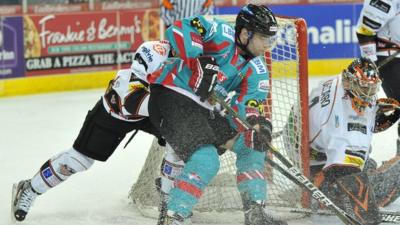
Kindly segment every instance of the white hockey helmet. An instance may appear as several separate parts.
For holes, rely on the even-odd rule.
[[[160,67],[166,60],[168,57],[170,49],[170,45],[168,41],[148,41],[140,45],[134,55],[134,58],[132,62],[131,68],[132,72],[142,80],[147,81],[146,76],[158,70]]]

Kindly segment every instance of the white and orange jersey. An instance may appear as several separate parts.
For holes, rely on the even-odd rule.
[[[386,56],[392,54],[399,49],[400,43],[400,0],[365,0],[363,6],[359,19],[357,27],[357,32],[364,35],[368,36],[372,36],[376,35],[378,39],[377,42],[377,55]]]
[[[364,109],[363,113],[359,113],[354,110],[352,106],[352,101],[344,89],[342,83],[341,75],[321,82],[317,87],[312,90],[309,100],[309,122],[310,148],[315,152],[326,153],[327,161],[316,161],[311,157],[311,165],[325,164],[325,168],[331,165],[336,164],[348,165],[358,167],[362,169],[365,161],[369,154],[370,145],[372,140],[372,136],[375,124],[375,118],[377,107],[375,103]]]
[[[149,41],[144,43],[137,49],[130,69],[119,70],[114,80],[111,80],[106,92],[103,97],[103,104],[107,112],[109,112],[113,117],[130,122],[135,122],[149,116],[148,111],[148,107],[149,93],[147,77],[150,74],[158,70],[168,57],[170,49],[170,45],[168,41]]]

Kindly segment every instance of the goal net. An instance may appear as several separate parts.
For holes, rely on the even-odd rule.
[[[274,130],[273,145],[307,175],[309,165],[308,160],[309,156],[308,145],[308,89],[307,58],[307,33],[305,20],[297,18],[277,17],[279,27],[276,46],[266,53],[267,63],[271,76],[271,96],[267,99],[272,105],[271,109],[272,121]],[[192,221],[222,222],[243,221],[241,198],[236,185],[236,177],[235,154],[228,151],[220,157],[221,166],[218,174],[205,190],[193,213]],[[155,178],[160,177],[160,165],[165,151],[155,141],[150,150],[143,168],[136,183],[132,186],[129,196],[133,202],[144,216],[157,217],[158,213],[157,209],[160,199],[155,186]],[[267,208],[273,211],[274,215],[278,217],[283,213],[285,218],[296,215],[290,211],[307,207],[309,199],[301,189],[267,164]],[[218,15],[218,19],[224,19],[234,23],[235,15],[222,16]],[[297,119],[288,119],[292,108],[296,109]]]

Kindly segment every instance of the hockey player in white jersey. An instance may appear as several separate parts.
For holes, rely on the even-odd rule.
[[[377,99],[377,93],[381,84],[376,65],[367,58],[360,58],[353,61],[345,71],[340,75],[322,82],[312,90],[309,99],[309,124],[310,146],[311,155],[310,159],[311,171],[315,184],[340,206],[344,209],[353,209],[354,214],[362,224],[380,224],[378,205],[373,193],[368,176],[363,171],[366,161],[368,160],[373,133],[384,130],[394,123],[390,117],[399,113],[397,102],[392,100],[393,106],[382,105],[389,99]]]
[[[359,19],[357,27],[357,35],[359,42],[362,56],[367,57],[374,61],[379,67],[390,55],[399,54],[392,60],[378,69],[381,77],[383,90],[388,98],[393,98],[400,102],[400,78],[399,74],[400,66],[400,40],[400,0],[365,0],[363,6]],[[400,155],[400,123],[398,123],[397,153]]]
[[[94,107],[88,113],[79,134],[72,147],[65,151],[59,153],[48,160],[40,167],[39,172],[29,180],[23,180],[13,186],[13,199],[12,209],[16,220],[23,221],[25,218],[36,197],[61,183],[74,174],[89,169],[95,161],[106,161],[113,153],[117,147],[128,133],[134,130],[141,130],[154,135],[159,138],[159,144],[165,145],[165,143],[155,127],[149,122],[147,105],[149,96],[147,79],[147,75],[157,70],[168,57],[170,50],[170,44],[166,41],[144,42],[136,51],[131,68],[118,71],[115,79],[111,80],[109,86],[104,94]]]

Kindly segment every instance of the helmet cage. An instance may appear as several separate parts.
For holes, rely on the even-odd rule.
[[[367,104],[372,103],[376,99],[376,95],[380,87],[381,81],[378,75],[378,71],[376,65],[371,61],[366,61],[358,59],[350,65],[348,69],[343,72],[343,78],[348,84],[348,91],[352,93],[352,95]]]

